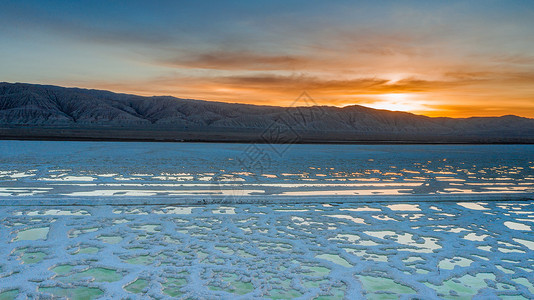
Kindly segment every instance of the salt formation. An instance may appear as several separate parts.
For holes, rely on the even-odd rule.
[[[221,206],[214,204],[199,206],[67,206],[37,209],[31,206],[5,206],[0,209],[1,228],[0,299],[30,299],[50,297],[119,299],[169,298],[276,299],[351,299],[358,298],[377,299],[410,298],[438,299],[492,298],[529,299],[534,298],[534,236],[528,226],[534,222],[534,203],[516,202],[340,204],[246,205]]]

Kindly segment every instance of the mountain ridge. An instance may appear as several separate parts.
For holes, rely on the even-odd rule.
[[[0,138],[108,139],[113,140],[190,140],[198,141],[279,142],[353,142],[370,141],[417,142],[534,143],[534,119],[516,116],[455,118],[422,116],[407,112],[398,112],[374,109],[359,105],[352,105],[344,107],[324,106],[307,106],[285,107],[221,102],[178,98],[170,96],[141,96],[100,90],[20,83],[0,82]],[[283,132],[281,141],[265,139],[266,132],[272,129]]]

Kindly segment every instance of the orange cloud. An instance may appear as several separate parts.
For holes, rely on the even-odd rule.
[[[326,38],[320,33],[323,38],[296,44],[285,50],[274,48],[265,51],[256,49],[237,50],[226,47],[194,52],[189,49],[169,48],[159,51],[145,53],[132,59],[149,65],[153,74],[162,74],[157,77],[150,75],[143,79],[128,79],[77,82],[71,79],[65,84],[97,88],[144,95],[171,95],[177,97],[265,105],[290,105],[302,91],[307,91],[319,105],[345,106],[359,104],[377,108],[406,110],[426,115],[462,117],[513,114],[534,118],[534,73],[530,67],[534,62],[533,57],[525,54],[498,54],[477,55],[461,48],[456,49],[432,35],[410,33],[382,34],[369,30],[361,32],[334,32]]]
[[[170,95],[183,98],[266,105],[290,105],[302,91],[307,91],[319,105],[327,105],[344,106],[358,104],[371,107],[407,111],[432,116],[468,117],[473,116],[492,116],[514,114],[534,118],[534,101],[520,90],[515,94],[507,87],[498,84],[507,82],[521,86],[526,83],[534,85],[534,77],[527,74],[510,74],[501,78],[492,78],[490,73],[483,76],[477,73],[455,74],[447,74],[448,80],[425,80],[410,78],[394,81],[378,78],[331,79],[302,75],[275,75],[267,73],[250,73],[245,75],[235,76],[218,76],[196,77],[179,75],[150,79],[145,81],[99,82],[91,82],[89,87],[94,87],[144,95]],[[514,101],[504,101],[505,97]]]

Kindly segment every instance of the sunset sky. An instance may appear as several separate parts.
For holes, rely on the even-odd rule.
[[[407,111],[432,116],[466,117],[471,116],[496,116],[511,114],[534,118],[534,1],[342,1],[119,1],[8,1],[1,2],[0,15],[0,81],[36,83],[101,89],[144,95],[171,95],[176,97],[267,105],[290,105],[302,91],[307,91],[317,104],[343,106],[357,104],[376,108]]]

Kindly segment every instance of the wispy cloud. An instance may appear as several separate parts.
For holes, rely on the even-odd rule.
[[[239,50],[229,51],[218,50],[205,53],[182,53],[176,57],[159,60],[163,65],[168,67],[185,68],[214,69],[219,70],[290,70],[305,66],[308,61],[308,58],[291,55],[272,55]]]

